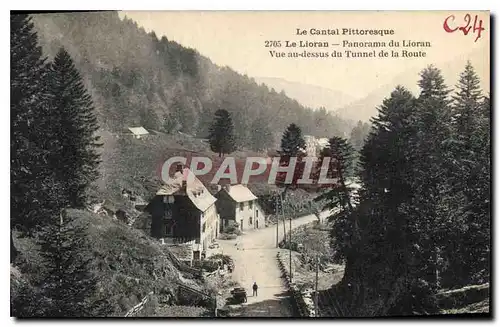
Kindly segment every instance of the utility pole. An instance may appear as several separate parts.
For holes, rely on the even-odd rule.
[[[289,229],[289,261],[290,277],[291,282],[293,277],[292,268],[292,215],[290,215],[289,224],[290,222]]]
[[[275,203],[275,212],[277,217],[276,228],[276,248],[279,248],[279,200],[277,194],[276,194],[274,199]]]
[[[283,200],[281,193],[280,195],[280,201],[281,215],[283,219],[283,224],[284,236],[284,240],[286,244],[286,219],[284,213],[284,205],[283,207],[284,198]],[[279,222],[279,219],[278,220]]]
[[[276,224],[276,248],[279,248],[279,218]]]
[[[316,255],[316,267],[315,286],[315,317],[318,317],[319,315],[319,300],[318,288],[319,270],[319,255]]]

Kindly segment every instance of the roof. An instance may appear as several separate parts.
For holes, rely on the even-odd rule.
[[[322,138],[318,139],[318,144],[323,147],[327,147],[329,144],[329,139],[327,138]]]
[[[245,186],[240,184],[237,185],[230,185],[229,190],[225,189],[224,189],[234,201],[238,202],[243,202],[255,200],[258,198]]]
[[[118,207],[112,202],[108,200],[106,200],[102,203],[101,208],[109,210],[114,212],[118,210]]]
[[[129,127],[128,129],[135,135],[145,135],[150,133],[144,128],[142,127]]]
[[[166,181],[156,194],[157,195],[181,195],[188,196],[191,201],[200,211],[205,212],[209,207],[215,203],[216,199],[208,190],[203,184],[188,168],[184,168],[182,172],[177,172]],[[186,192],[182,188],[182,182],[186,180]]]

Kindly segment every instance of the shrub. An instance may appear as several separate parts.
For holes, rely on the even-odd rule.
[[[39,289],[29,284],[19,273],[16,275],[11,267],[10,285],[11,305],[11,316],[16,317],[35,317],[44,315],[44,309],[47,305],[47,299],[43,297]]]
[[[220,254],[215,254],[209,257],[210,260],[222,260],[223,264],[229,265],[233,263],[233,259],[228,255]]]
[[[210,260],[203,260],[201,263],[201,268],[206,271],[208,272],[212,272],[218,269],[219,267],[219,265],[217,261],[208,259]]]
[[[234,221],[230,221],[226,227],[224,228],[223,233],[230,234],[241,235],[241,232],[239,228],[239,224],[238,223]]]
[[[231,240],[236,239],[238,235],[234,234],[221,233],[219,236],[220,239],[223,240]]]

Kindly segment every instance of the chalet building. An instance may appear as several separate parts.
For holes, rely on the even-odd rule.
[[[265,228],[265,214],[257,202],[257,197],[245,186],[240,184],[238,185],[224,185],[216,195],[217,201],[216,203],[221,223],[220,229],[221,231],[232,221],[237,223],[242,231],[261,228]]]
[[[151,235],[169,244],[183,245],[184,249],[189,248],[190,258],[182,259],[186,261],[199,260],[210,244],[219,234],[219,220],[215,204],[216,200],[205,187],[199,179],[187,168],[178,167],[174,175],[168,179],[144,210],[152,215],[151,226]]]
[[[320,151],[324,148],[328,146],[329,142],[330,141],[326,138],[317,138],[313,136],[309,135],[304,135],[304,139],[306,147],[305,149],[306,153],[307,156],[312,157],[317,157]]]
[[[145,137],[150,134],[149,133],[145,128],[141,126],[142,127],[129,127],[128,129],[132,134],[135,138],[140,139]]]

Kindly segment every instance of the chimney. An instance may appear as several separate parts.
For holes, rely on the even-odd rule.
[[[222,187],[221,185],[216,185],[217,187],[217,192],[221,191]]]

